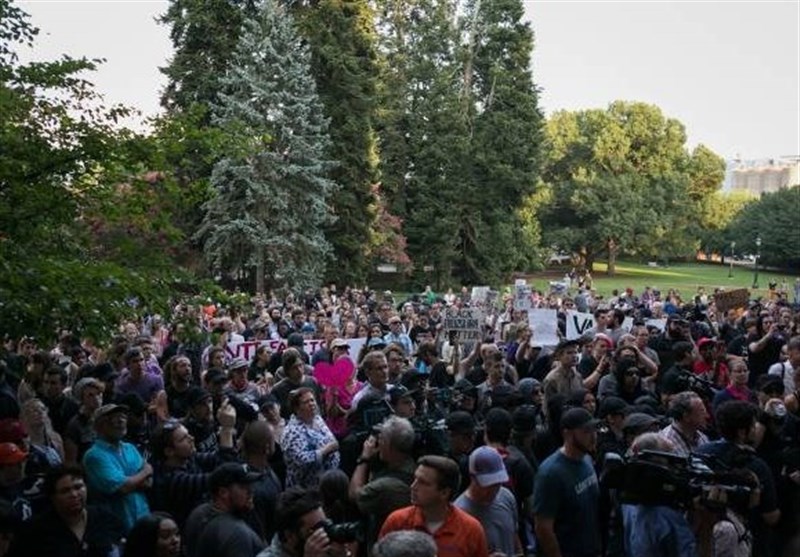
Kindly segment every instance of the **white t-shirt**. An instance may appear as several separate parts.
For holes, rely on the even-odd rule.
[[[787,395],[795,392],[796,388],[794,377],[794,370],[790,363],[787,361],[773,364],[768,370],[768,375],[777,376],[782,376],[784,384],[784,394]]]

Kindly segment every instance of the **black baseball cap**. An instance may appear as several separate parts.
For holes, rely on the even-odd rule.
[[[585,408],[570,408],[569,410],[565,411],[561,418],[560,425],[562,430],[570,430],[591,428],[595,428],[599,422],[599,420],[595,418]]]
[[[449,413],[445,420],[445,425],[449,431],[456,434],[465,433],[473,433],[475,430],[476,424],[472,415],[464,411],[456,411]]]
[[[598,414],[600,418],[604,418],[610,415],[626,415],[628,408],[628,404],[621,398],[613,396],[607,396],[601,401]]]
[[[188,406],[192,407],[206,400],[211,397],[211,393],[204,389],[198,386],[191,386],[186,392],[184,398]]]
[[[406,386],[400,385],[394,385],[389,391],[389,395],[391,403],[394,404],[403,398],[409,397],[413,397],[417,391],[408,389]]]
[[[233,462],[230,462],[219,465],[211,474],[209,480],[209,486],[212,493],[217,491],[222,488],[229,487],[235,484],[240,484],[245,485],[253,483],[261,479],[263,474],[254,472],[249,469],[247,465]]]

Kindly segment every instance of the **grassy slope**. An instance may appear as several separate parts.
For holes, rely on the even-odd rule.
[[[647,285],[666,293],[671,288],[679,290],[684,300],[693,295],[701,285],[705,288],[706,292],[711,293],[717,286],[730,290],[740,288],[751,288],[754,276],[754,269],[752,265],[733,265],[733,278],[728,278],[729,267],[716,264],[678,264],[655,268],[635,263],[622,261],[618,264],[615,278],[606,276],[606,263],[596,263],[593,275],[594,287],[598,293],[608,297],[613,289],[623,290],[630,286],[637,295],[642,292]],[[759,270],[759,288],[756,296],[766,296],[768,284],[772,279],[779,284],[785,279],[790,291],[790,301],[793,284],[796,277],[784,274],[779,274]],[[564,274],[550,270],[545,273],[530,275],[527,280],[541,290],[548,291],[548,281],[555,280]]]

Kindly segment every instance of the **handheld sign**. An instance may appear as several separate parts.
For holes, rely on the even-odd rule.
[[[719,314],[726,312],[731,309],[746,308],[750,298],[749,290],[745,288],[720,292],[714,294],[715,306]]]
[[[589,313],[583,313],[573,310],[566,310],[566,338],[569,340],[575,340],[581,337],[582,335],[595,326],[595,322],[593,314]]]
[[[556,346],[559,342],[557,327],[557,310],[543,309],[537,309],[529,310],[528,315],[529,324],[532,332],[531,343],[544,346]]]
[[[443,318],[443,328],[447,334],[456,333],[455,337],[458,342],[473,341],[480,341],[482,337],[482,329],[484,321],[484,312],[479,308],[460,308],[450,307],[446,309]]]

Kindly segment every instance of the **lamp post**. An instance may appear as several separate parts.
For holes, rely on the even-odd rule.
[[[728,277],[729,279],[733,277],[733,271],[734,251],[736,242],[735,241],[731,241],[730,248],[730,253],[729,272]]]
[[[754,270],[754,279],[752,287],[754,289],[758,289],[758,276],[760,256],[760,249],[762,241],[760,235],[755,240],[757,250],[756,253],[755,263]]]

